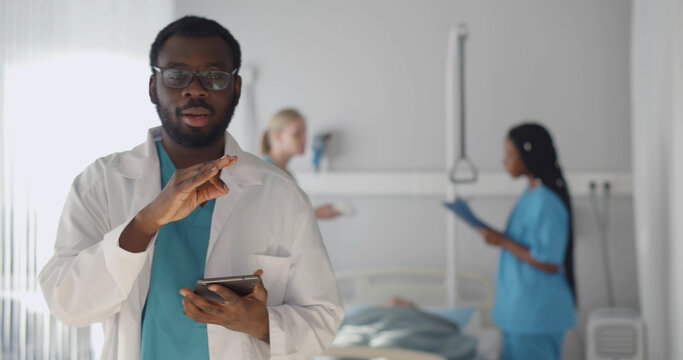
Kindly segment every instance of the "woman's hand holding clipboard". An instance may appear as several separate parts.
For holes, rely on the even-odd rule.
[[[460,218],[474,228],[478,230],[488,229],[488,226],[483,223],[471,210],[469,206],[465,201],[460,198],[456,198],[455,202],[444,202],[444,206],[445,206],[451,210]]]

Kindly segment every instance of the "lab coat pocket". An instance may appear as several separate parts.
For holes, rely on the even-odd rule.
[[[261,269],[263,270],[262,281],[268,293],[267,305],[278,305],[283,304],[289,276],[290,262],[290,257],[281,257],[265,255],[248,255],[247,262],[251,272]]]

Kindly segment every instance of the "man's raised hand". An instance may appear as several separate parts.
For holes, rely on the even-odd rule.
[[[176,171],[159,195],[149,204],[139,212],[123,231],[119,239],[119,246],[127,251],[136,253],[144,251],[148,246],[151,239],[163,225],[187,217],[196,207],[205,202],[227,194],[230,190],[227,186],[219,177],[220,170],[224,168],[235,164],[238,160],[236,156],[226,155],[221,158],[209,161]]]
[[[220,170],[236,163],[238,158],[226,154],[219,159],[205,162],[186,168],[177,170],[156,199],[141,211],[142,217],[157,229],[168,223],[182,219],[189,215],[196,207],[205,202],[227,194],[230,188],[218,177]]]

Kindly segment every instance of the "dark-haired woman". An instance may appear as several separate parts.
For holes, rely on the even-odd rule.
[[[510,215],[504,234],[491,229],[479,230],[487,243],[501,248],[493,314],[493,319],[503,333],[503,360],[549,360],[561,358],[563,340],[565,332],[575,325],[575,291],[573,271],[573,240],[571,206],[568,191],[551,137],[545,128],[537,124],[523,124],[510,130],[505,140],[505,153],[504,164],[507,171],[513,178],[527,177],[529,184]]]

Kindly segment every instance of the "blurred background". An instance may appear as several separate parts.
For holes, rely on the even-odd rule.
[[[681,196],[683,101],[683,0],[584,0],[568,2],[534,0],[496,1],[432,0],[424,2],[387,0],[341,1],[170,1],[3,0],[0,9],[0,199],[2,203],[2,358],[96,358],[102,340],[101,329],[70,329],[49,317],[34,277],[51,255],[58,217],[71,181],[89,163],[112,152],[126,150],[145,140],[147,129],[160,123],[148,96],[149,48],[157,32],[172,20],[187,14],[210,17],[227,27],[242,45],[244,92],[229,130],[245,150],[256,153],[261,132],[272,115],[285,106],[298,108],[306,118],[309,143],[306,155],[294,159],[289,168],[315,205],[327,203],[351,205],[354,214],[319,223],[335,272],[372,268],[442,268],[454,284],[448,294],[449,303],[458,304],[464,290],[455,285],[461,272],[494,279],[499,253],[441,205],[455,195],[466,196],[476,213],[501,230],[525,183],[508,178],[502,165],[504,136],[513,125],[530,120],[543,123],[551,132],[570,185],[575,217],[575,254],[579,299],[577,328],[565,337],[564,359],[585,359],[589,312],[613,305],[637,310],[646,328],[647,359],[683,359],[683,347],[675,341],[682,335],[683,317],[678,309],[683,291],[679,268]],[[464,134],[449,113],[447,54],[449,31],[464,23],[468,29],[466,64],[467,126]],[[479,182],[455,185],[447,181],[463,136],[467,139],[467,155],[480,171]],[[320,172],[314,172],[310,147],[315,134],[332,133]]]

